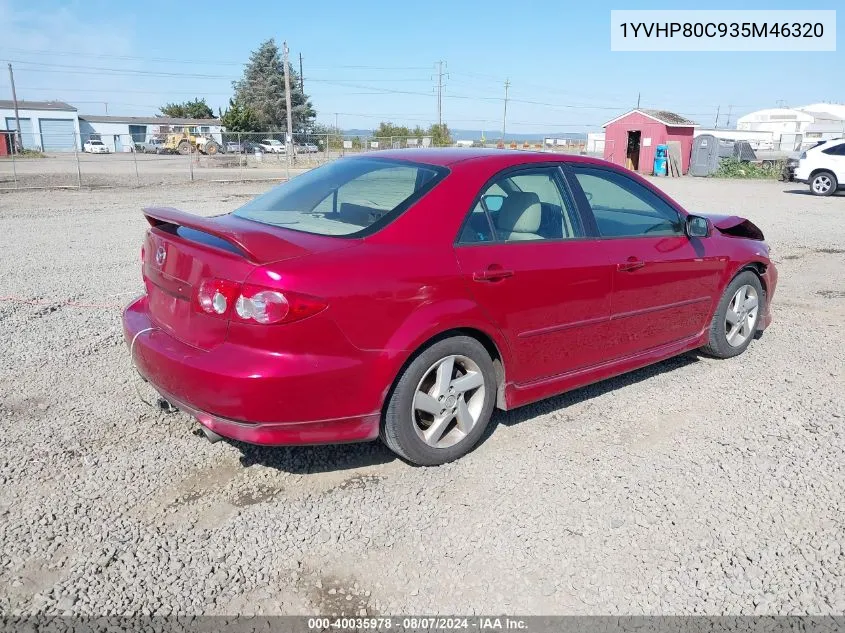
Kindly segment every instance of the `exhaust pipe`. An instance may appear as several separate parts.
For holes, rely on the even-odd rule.
[[[159,409],[163,412],[167,414],[172,414],[178,412],[178,409],[171,403],[163,397],[159,397],[157,400],[157,405]]]
[[[220,441],[224,438],[213,431],[209,429],[203,425],[200,425],[201,430],[208,441],[213,444]]]

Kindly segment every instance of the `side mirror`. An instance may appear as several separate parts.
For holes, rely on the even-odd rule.
[[[691,215],[687,217],[686,224],[686,234],[691,238],[702,238],[709,237],[711,233],[711,225],[709,220],[703,217]]]
[[[497,212],[502,208],[504,200],[504,196],[491,194],[482,196],[481,201],[482,205],[487,212]]]

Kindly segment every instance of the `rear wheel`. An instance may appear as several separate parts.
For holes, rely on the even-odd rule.
[[[764,292],[760,281],[756,274],[750,271],[744,271],[735,277],[725,290],[713,317],[709,332],[709,341],[702,351],[717,358],[729,358],[739,355],[746,350],[754,336],[765,302]]]
[[[444,464],[465,455],[477,444],[487,426],[495,404],[497,384],[492,360],[484,347],[475,339],[464,335],[437,341],[417,356],[403,371],[390,398],[382,423],[381,438],[391,450],[414,464],[428,466]]]
[[[825,171],[815,174],[810,181],[810,189],[813,194],[819,196],[827,196],[831,195],[836,191],[838,184],[836,177],[833,173]]]

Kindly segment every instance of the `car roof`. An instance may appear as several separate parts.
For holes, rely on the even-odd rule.
[[[358,154],[351,158],[381,158],[410,161],[440,166],[447,166],[465,162],[488,162],[499,167],[504,167],[526,163],[545,162],[571,162],[601,164],[599,159],[578,155],[559,153],[519,150],[484,148],[424,148],[418,149],[410,148],[395,150],[382,150]]]

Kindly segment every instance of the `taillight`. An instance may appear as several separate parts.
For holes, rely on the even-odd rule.
[[[213,279],[204,281],[197,292],[197,306],[202,312],[221,318],[232,318],[248,323],[268,324],[289,323],[314,315],[326,308],[326,303],[316,298],[307,295],[251,284],[242,285],[226,280]]]
[[[237,300],[240,288],[240,284],[226,280],[218,279],[211,279],[203,282],[200,286],[196,297],[198,306],[202,312],[221,318],[228,318],[232,308]]]
[[[260,290],[248,296],[242,293],[235,304],[235,312],[240,319],[248,321],[252,319],[259,323],[266,324],[281,322],[289,314],[289,304],[285,295],[280,292],[272,290]],[[245,288],[244,293],[250,294],[251,289]]]

